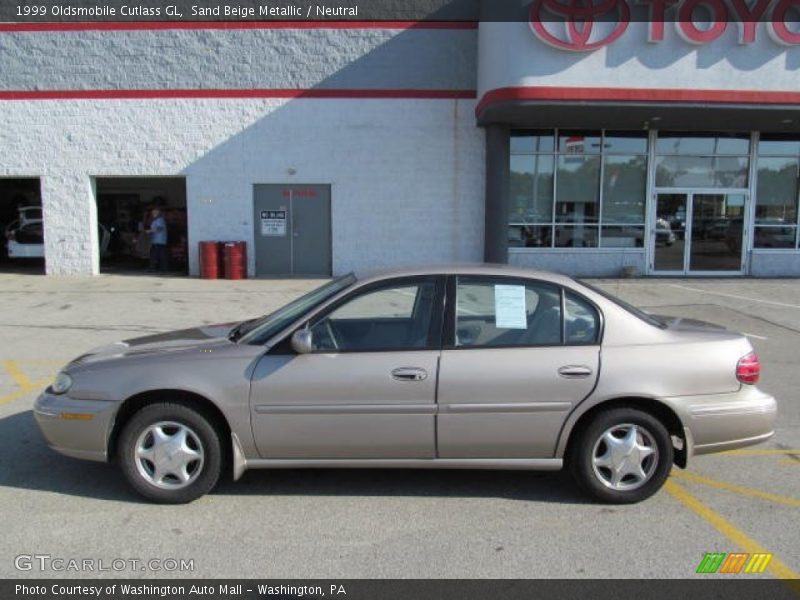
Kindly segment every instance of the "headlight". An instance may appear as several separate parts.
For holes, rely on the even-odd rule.
[[[70,388],[72,384],[72,378],[66,373],[62,371],[58,373],[53,382],[51,386],[52,392],[56,394],[63,394],[67,392]]]

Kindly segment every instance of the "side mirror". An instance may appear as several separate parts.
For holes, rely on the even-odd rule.
[[[291,344],[293,349],[299,354],[306,354],[314,352],[313,336],[310,329],[301,329],[292,334]]]

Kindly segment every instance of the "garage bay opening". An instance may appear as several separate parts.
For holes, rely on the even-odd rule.
[[[0,226],[3,232],[2,245],[0,252],[0,272],[26,272],[44,275],[45,270],[42,205],[41,204],[40,178],[0,178]]]
[[[186,181],[184,177],[97,177],[95,181],[98,213],[98,238],[101,272],[132,274],[155,272],[173,275],[187,275],[188,269]]]

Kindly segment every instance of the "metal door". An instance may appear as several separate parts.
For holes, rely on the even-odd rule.
[[[573,408],[591,393],[599,372],[599,345],[595,342],[600,320],[595,310],[584,319],[574,319],[574,299],[565,299],[558,287],[548,283],[521,279],[459,276],[448,288],[446,320],[454,330],[445,343],[439,366],[437,448],[439,458],[552,458],[563,423]],[[589,339],[582,342],[573,341],[575,326]],[[570,318],[562,319],[563,307],[568,307]]]
[[[413,352],[385,352],[333,353],[298,355],[265,355],[256,366],[252,382],[252,427],[260,455],[265,458],[433,458],[435,450],[435,399],[439,350],[424,350]],[[399,380],[394,374],[407,365],[427,374],[418,380]]]
[[[254,208],[255,270],[257,276],[294,276],[327,277],[331,275],[331,240],[330,185],[276,184],[259,184],[254,186]]]
[[[265,458],[338,458],[433,458],[435,454],[435,421],[437,376],[440,353],[441,316],[444,294],[442,278],[425,277],[391,280],[356,291],[324,314],[313,317],[309,329],[315,340],[315,352],[307,354],[282,353],[281,349],[268,353],[258,362],[252,378],[251,395],[253,433],[261,456]]]

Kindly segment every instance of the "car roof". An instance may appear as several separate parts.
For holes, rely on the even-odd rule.
[[[430,275],[471,275],[515,277],[544,280],[560,284],[575,284],[575,280],[570,277],[559,273],[504,264],[482,263],[448,263],[444,264],[415,266],[355,272],[355,277],[362,283],[394,278]]]

